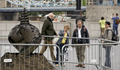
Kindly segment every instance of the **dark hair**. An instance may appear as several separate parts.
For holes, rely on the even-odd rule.
[[[78,14],[83,15],[83,13],[81,12]]]
[[[101,20],[104,20],[104,17],[101,17]]]
[[[77,23],[80,22],[83,24],[83,21],[82,20],[78,20]]]
[[[108,21],[104,22],[111,27],[111,23]]]
[[[118,13],[116,13],[116,16],[118,16]]]

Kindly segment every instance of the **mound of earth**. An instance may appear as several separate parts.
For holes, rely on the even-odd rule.
[[[0,69],[3,70],[54,70],[55,69],[54,66],[52,66],[44,56],[45,55],[34,54],[27,56],[17,54],[13,53],[7,53],[2,57],[1,58],[1,62],[0,67],[1,65]],[[5,59],[12,59],[12,62],[5,63],[4,60]]]

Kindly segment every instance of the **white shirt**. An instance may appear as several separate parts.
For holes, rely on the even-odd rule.
[[[81,28],[79,29],[78,27],[78,37],[81,38]]]

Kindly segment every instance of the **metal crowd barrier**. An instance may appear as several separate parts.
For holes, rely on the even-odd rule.
[[[39,53],[41,49],[40,47],[43,46],[55,46],[54,48],[54,50],[55,48],[54,53],[56,53],[56,47],[59,48],[59,61],[55,61],[51,59],[49,52],[50,52],[47,48],[47,50],[43,55],[46,57],[49,62],[55,69],[56,70],[81,70],[84,68],[78,67],[77,67],[74,65],[81,64],[85,65],[85,70],[107,70],[107,68],[109,68],[111,70],[118,70],[120,69],[119,56],[116,55],[119,55],[119,48],[118,46],[120,45],[116,46],[113,46],[111,49],[111,68],[105,66],[104,64],[105,62],[105,51],[103,47],[103,45],[117,44],[120,44],[118,41],[118,43],[114,42],[116,43],[101,43],[101,41],[108,41],[113,42],[115,41],[106,40],[98,38],[80,38],[83,39],[88,39],[90,40],[90,44],[75,44],[71,44],[71,40],[77,37],[59,37],[57,36],[59,38],[68,38],[70,42],[69,44],[65,44],[62,48],[62,52],[60,52],[60,49],[58,45],[54,44],[42,44],[43,42],[43,40],[41,44],[10,44],[7,40],[7,36],[0,36],[0,41],[1,51],[0,56],[1,57],[7,52],[8,52],[12,54],[11,52],[18,53],[15,48],[14,49],[12,45],[25,45],[34,46],[32,45],[37,46],[35,45],[39,46],[33,53],[34,56],[36,54],[34,53]],[[83,46],[85,45],[86,47],[85,52],[85,57],[84,62],[78,62],[78,60],[76,54],[76,48],[72,48],[72,46],[76,47]],[[52,38],[56,38],[56,36],[42,36],[45,40],[45,37],[50,38],[48,37]],[[63,48],[67,46],[68,46],[67,50],[68,51],[63,53]],[[59,64],[59,65],[57,68],[53,62],[58,62]],[[65,57],[66,53],[68,53],[68,60],[69,61],[65,60],[67,56],[66,55]],[[45,69],[44,68],[46,66],[44,62],[42,63],[44,63],[43,68],[43,70],[47,70]],[[60,59],[61,55],[62,56],[64,56],[64,60],[63,61],[63,57],[62,57],[62,61]],[[10,66],[10,64],[6,64],[6,66]],[[49,68],[48,70],[49,70],[52,68],[48,66]],[[87,45],[88,45],[90,46],[88,48]],[[0,66],[3,66],[2,65],[1,63]],[[3,52],[5,53],[1,54]],[[64,64],[65,66],[65,67],[63,66]],[[1,67],[0,67],[0,70],[1,70]],[[4,46],[4,51],[3,49]],[[1,58],[0,60],[1,62]],[[25,70],[25,66],[24,69]],[[5,70],[7,70],[6,68]],[[30,68],[29,70],[31,70]],[[35,70],[34,68],[33,70]],[[29,56],[30,58],[30,55]],[[24,62],[24,59],[23,60]],[[34,65],[34,62],[33,63]],[[62,63],[62,66],[61,64]]]
[[[19,44],[21,43],[16,44],[12,43],[11,45],[8,41],[8,36],[3,35],[1,36],[0,37],[0,70],[51,70],[56,69],[53,64],[55,64],[52,62],[58,62],[60,61],[52,60],[50,56],[50,52],[48,48],[45,53],[42,55],[40,55],[40,51],[43,45],[44,46],[53,46],[58,48],[58,52],[59,51],[59,47],[57,45],[53,44],[44,44],[42,43],[43,41],[40,43],[42,44]],[[22,56],[20,53],[14,46],[23,46],[27,47],[28,46],[30,47],[35,46],[33,47],[38,46],[30,55],[25,55],[25,52]],[[59,66],[57,70],[60,70],[60,66]],[[29,48],[27,52],[31,51],[30,50]],[[19,64],[16,64],[17,63]],[[22,64],[24,65],[21,65]]]

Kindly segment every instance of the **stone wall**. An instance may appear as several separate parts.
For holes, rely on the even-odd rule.
[[[2,3],[0,4],[2,8],[5,7],[6,7],[7,3],[5,5],[6,0],[1,0],[0,2]]]
[[[120,10],[120,7],[118,6],[104,6],[90,5],[92,6],[87,6],[86,11],[87,11],[86,14],[87,19],[85,23],[86,27],[87,27],[90,34],[90,37],[100,37],[101,35],[101,31],[99,21],[101,19],[102,15],[105,19],[106,20],[111,22],[111,28],[114,28],[112,27],[113,23],[113,19],[112,21],[111,19],[113,12],[114,14],[118,13],[120,18],[120,12],[119,14]],[[120,28],[118,28],[118,31],[119,35],[117,36],[120,36]]]
[[[120,10],[120,6],[104,6],[90,5],[92,6],[87,6],[86,11],[87,11],[86,14],[87,19],[91,19],[89,20],[93,22],[98,22],[101,18],[102,16],[106,18],[105,19],[108,21],[111,21],[111,18],[110,18],[112,15],[113,12],[115,14],[118,13],[120,18],[120,12],[119,14]]]
[[[88,30],[89,34],[91,38],[99,38],[101,36],[100,25],[98,22],[92,22],[88,19],[87,18],[84,24],[85,26]],[[66,22],[54,22],[54,27],[57,33],[59,33],[59,31],[64,29],[64,25],[66,25],[66,24],[70,26],[70,30],[68,31],[71,37],[75,28],[76,28],[75,19],[71,19]],[[16,25],[20,23],[19,21],[0,21],[0,35],[8,35],[11,29]],[[39,21],[38,21],[31,21],[30,23],[36,26],[40,31],[40,33],[42,28],[43,22]],[[118,28],[119,34],[120,37],[120,28]]]
[[[19,21],[0,21],[0,35],[8,35],[10,31],[12,28],[20,23]],[[71,26],[71,23],[69,22],[54,22],[54,27],[57,33],[59,33],[59,31],[64,29],[64,25],[66,25],[66,24],[70,26]],[[37,21],[36,21],[31,21],[30,23],[37,27],[40,31],[40,33],[42,28],[43,22]],[[71,30],[67,31],[71,34]]]

